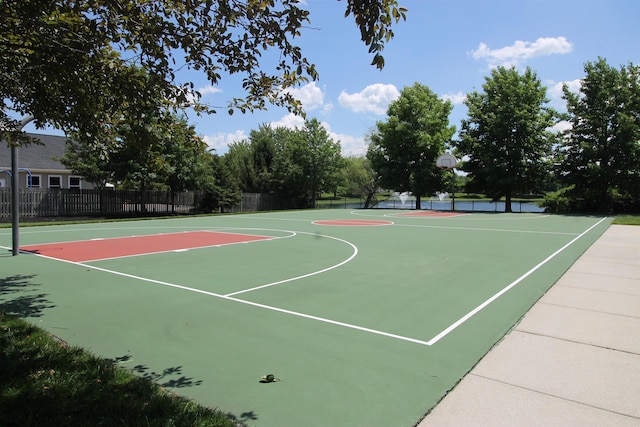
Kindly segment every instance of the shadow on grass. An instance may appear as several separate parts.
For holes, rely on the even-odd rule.
[[[36,275],[15,275],[2,278],[0,278],[0,311],[20,317],[27,317],[32,318],[41,316],[44,310],[55,307],[47,298],[47,294],[34,292],[42,285],[31,281]]]
[[[245,425],[241,420],[253,416],[253,412],[244,413],[239,417],[206,407],[167,391],[147,379],[115,366],[114,361],[98,358],[79,348],[60,344],[45,331],[20,319],[0,313],[0,415],[0,424],[7,427],[92,426],[162,426],[191,427],[195,426],[236,427]],[[180,375],[181,368],[169,368],[158,374],[139,367],[147,376],[162,380],[172,375]],[[185,378],[177,383],[193,383],[192,379]],[[129,355],[115,360],[128,361]]]

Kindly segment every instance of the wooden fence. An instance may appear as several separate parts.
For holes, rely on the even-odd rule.
[[[202,192],[184,192],[172,194],[170,192],[158,191],[93,190],[47,189],[19,189],[19,210],[20,218],[27,219],[67,217],[116,217],[202,213],[220,211],[214,195]],[[224,210],[227,212],[247,212],[296,208],[290,201],[268,194],[243,193],[240,204]],[[7,222],[11,220],[11,190],[7,188],[0,188],[0,222]]]

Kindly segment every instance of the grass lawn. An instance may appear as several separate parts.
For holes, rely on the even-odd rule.
[[[100,359],[77,347],[71,347],[42,330],[18,318],[0,313],[0,421],[3,426],[190,426],[238,427],[246,425],[222,412],[203,407],[189,400],[167,391],[147,379],[142,378],[116,366],[117,361]]]
[[[612,224],[625,225],[640,225],[640,215],[617,215],[614,219],[612,223]]]

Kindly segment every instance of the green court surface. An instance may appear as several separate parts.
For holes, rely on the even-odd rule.
[[[53,244],[53,253],[11,255],[11,229],[0,229],[0,310],[20,315],[71,344],[78,345],[188,397],[230,413],[252,426],[414,426],[486,353],[609,226],[610,218],[535,214],[473,214],[454,216],[407,216],[411,211],[389,210],[309,210],[237,215],[21,228],[20,246]],[[121,237],[182,233],[188,230],[267,237],[259,240],[156,252],[152,242],[145,254],[103,257],[96,242]],[[86,243],[87,261],[60,260],[54,249],[69,241]],[[264,374],[274,374],[279,381],[265,384],[258,381]]]

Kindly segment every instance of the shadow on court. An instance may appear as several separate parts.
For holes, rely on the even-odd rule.
[[[183,366],[170,367],[165,369],[160,373],[151,370],[147,366],[138,364],[130,370],[144,378],[154,382],[163,387],[180,388],[198,386],[202,384],[203,380],[195,380],[192,378],[182,375]]]
[[[41,284],[31,281],[37,275],[15,275],[2,278],[0,278],[0,311],[13,315],[21,317],[29,317],[33,318],[42,316],[44,310],[55,307],[53,303],[47,299],[48,294],[37,292]]]
[[[152,370],[146,365],[139,364],[128,370],[143,378],[149,380],[158,385],[165,388],[183,388],[199,386],[203,384],[203,380],[199,380],[183,375],[183,366],[178,366],[165,368],[162,372],[157,372]],[[231,417],[241,422],[245,423],[259,419],[255,411],[246,411],[238,415],[231,413],[226,413]],[[133,360],[133,355],[128,354],[109,359],[112,364],[121,364],[129,362]]]

